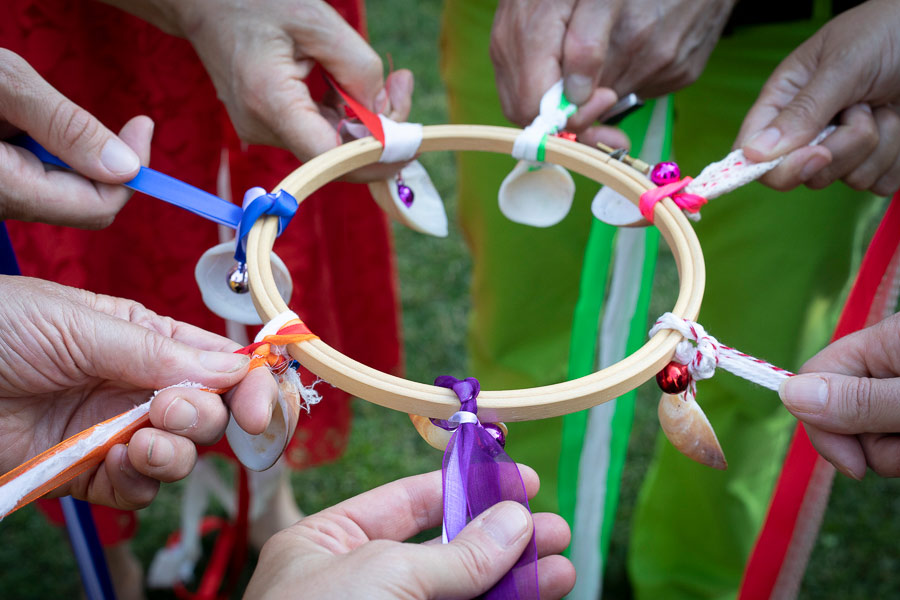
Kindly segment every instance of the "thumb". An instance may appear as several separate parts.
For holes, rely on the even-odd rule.
[[[337,82],[349,95],[376,113],[386,113],[390,111],[388,96],[384,86],[383,69],[381,59],[363,38],[331,7],[322,5],[319,16],[323,21],[320,27],[314,30],[320,34],[302,41],[304,45],[309,45],[310,54]]]
[[[71,324],[65,334],[75,342],[82,370],[97,377],[112,381],[125,383],[147,389],[157,389],[187,381],[198,383],[212,390],[232,387],[248,373],[249,357],[245,355],[199,349],[125,320],[98,313],[92,313],[87,330]]]
[[[799,419],[822,430],[836,433],[853,434],[872,432],[900,432],[900,378],[884,379],[864,378],[828,373],[791,376],[780,385],[779,394],[786,407]]]
[[[829,123],[839,112],[860,100],[858,88],[848,84],[845,69],[834,61],[822,62],[802,46],[784,61],[765,84],[762,92],[745,119],[738,140],[748,158],[758,162],[773,160],[810,143]]]
[[[139,156],[125,143],[88,112],[65,97],[47,82],[23,59],[14,53],[0,49],[0,118],[31,135],[42,145],[87,178],[107,183],[121,183],[135,177],[140,166]]]
[[[531,538],[533,527],[531,516],[525,507],[516,502],[506,501],[498,504],[485,511],[466,526],[451,543],[442,545],[419,546],[415,555],[417,579],[426,589],[425,597],[458,598],[469,598],[477,596],[488,590],[513,567]]]

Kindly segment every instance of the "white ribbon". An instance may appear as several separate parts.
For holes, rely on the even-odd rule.
[[[516,138],[512,152],[513,157],[520,160],[537,161],[540,147],[545,135],[552,134],[564,128],[569,117],[576,112],[577,106],[564,100],[563,91],[563,81],[559,80],[545,92],[540,103],[540,112],[530,125]]]

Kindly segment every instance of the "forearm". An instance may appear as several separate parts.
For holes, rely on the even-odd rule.
[[[157,27],[168,34],[180,37],[186,37],[187,24],[192,22],[196,13],[196,3],[192,0],[98,0],[104,3],[110,5],[139,18]]]

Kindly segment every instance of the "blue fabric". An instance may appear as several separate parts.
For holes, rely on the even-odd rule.
[[[137,176],[123,185],[132,189],[170,203],[220,224],[236,229],[240,221],[242,213],[241,208],[214,195],[169,176],[147,167],[141,167]],[[29,136],[21,135],[6,142],[17,145],[35,154],[42,162],[63,168],[70,169],[68,165],[49,152]]]
[[[0,221],[0,275],[22,275],[4,222]]]
[[[271,193],[260,196],[251,202],[242,215],[237,230],[238,243],[236,244],[235,259],[241,264],[245,263],[246,258],[245,253],[246,239],[254,223],[263,215],[279,216],[278,234],[280,235],[290,222],[298,207],[298,202],[293,196],[281,189],[276,193]]]

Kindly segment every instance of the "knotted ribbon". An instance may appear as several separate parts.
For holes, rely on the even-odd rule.
[[[453,390],[460,399],[461,407],[448,421],[438,422],[439,426],[455,429],[445,451],[442,467],[443,477],[443,542],[447,543],[456,537],[469,521],[502,500],[514,500],[528,507],[526,490],[518,468],[490,433],[482,427],[477,417],[477,396],[480,390],[479,382],[474,378],[459,380],[451,376],[440,376],[435,381],[435,385]],[[537,571],[537,553],[534,534],[514,567],[483,597],[492,600],[521,600],[539,598]]]
[[[657,203],[666,197],[670,197],[676,205],[690,215],[698,213],[700,209],[708,200],[702,196],[681,191],[692,182],[692,177],[686,177],[682,180],[647,190],[640,197],[639,207],[641,214],[652,224],[654,220],[654,209]]]
[[[271,215],[279,217],[277,235],[281,234],[290,222],[298,208],[298,202],[293,196],[282,189],[268,194],[263,188],[255,187],[248,190],[244,196],[244,208],[239,222],[236,229],[236,239],[235,260],[242,264],[246,262],[246,240],[252,227],[259,218],[264,215]]]

